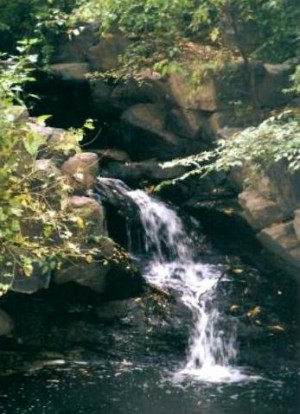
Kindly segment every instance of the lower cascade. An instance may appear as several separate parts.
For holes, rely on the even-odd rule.
[[[173,376],[174,381],[180,382],[189,377],[202,381],[211,382],[231,382],[240,381],[248,377],[234,367],[237,352],[235,328],[233,321],[227,322],[219,312],[216,297],[218,283],[225,275],[223,266],[204,263],[197,256],[196,251],[182,221],[175,211],[164,203],[148,195],[143,190],[132,190],[119,180],[103,179],[99,179],[99,185],[107,190],[106,184],[113,189],[114,197],[116,193],[132,201],[137,208],[140,221],[144,231],[143,241],[146,258],[143,262],[143,274],[147,281],[161,289],[173,292],[191,310],[193,317],[193,325],[189,341],[189,348],[186,362]]]

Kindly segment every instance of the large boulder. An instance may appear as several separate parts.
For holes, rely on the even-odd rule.
[[[104,72],[115,69],[118,65],[120,56],[124,54],[128,48],[131,43],[122,33],[116,33],[110,33],[103,37],[101,39],[98,43],[90,47],[86,52],[87,58],[91,65],[93,70],[100,72]]]
[[[165,159],[167,160],[186,153],[190,149],[184,146],[184,141],[174,134],[166,130],[165,125],[166,112],[164,108],[159,105],[153,104],[139,104],[133,106],[123,113],[122,118],[124,133],[123,141],[124,148],[129,154],[133,160],[143,160],[151,158]]]
[[[291,99],[291,94],[285,93],[283,91],[291,86],[291,75],[293,71],[293,67],[286,63],[284,64],[264,64],[264,70],[265,68],[264,76],[257,86],[257,95],[259,103],[262,108],[276,108],[281,107],[287,104]]]
[[[70,158],[62,165],[61,170],[63,174],[67,177],[71,186],[75,192],[79,193],[83,193],[94,188],[96,181],[96,179],[99,174],[98,158],[97,154],[93,153],[86,153],[77,154]]]
[[[92,256],[92,260],[88,263],[82,259],[74,260],[71,262],[66,261],[60,269],[56,272],[54,280],[56,284],[62,284],[72,282],[88,287],[94,291],[105,296],[107,298],[119,299],[133,296],[141,292],[143,286],[143,282],[142,278],[131,261],[130,257],[117,244],[107,237],[102,237],[94,246],[96,253]]]
[[[99,42],[100,35],[99,34],[99,23],[95,22],[87,23],[83,28],[82,26],[78,29],[80,33],[71,37],[66,35],[62,35],[56,45],[54,53],[52,57],[52,63],[64,63],[68,62],[77,63],[87,62],[87,53],[90,48]]]
[[[67,212],[74,216],[79,218],[82,225],[73,227],[73,236],[75,240],[83,242],[88,238],[94,236],[102,236],[106,235],[105,220],[105,215],[104,210],[102,206],[99,202],[92,198],[80,196],[73,196],[68,199],[66,207]]]
[[[167,112],[166,123],[166,128],[173,133],[188,139],[195,140],[203,138],[203,136],[209,137],[209,118],[199,111],[193,110],[189,110],[182,108],[172,108]]]
[[[244,214],[249,224],[256,230],[260,230],[274,223],[282,221],[285,218],[280,208],[276,202],[272,200],[268,199],[264,197],[258,192],[254,190],[249,189],[242,192],[239,196],[239,202],[244,212]]]
[[[264,229],[258,234],[258,238],[263,245],[269,252],[273,253],[273,258],[274,262],[279,264],[285,271],[295,277],[300,282],[300,244],[294,230],[293,221],[283,223],[278,223]]]
[[[242,102],[247,105],[251,105],[251,95],[250,84],[244,62],[241,59],[233,63],[224,65],[216,70],[203,70],[207,73],[202,78],[197,87],[189,81],[189,77],[182,74],[176,73],[171,74],[168,80],[168,85],[171,97],[175,105],[190,110],[197,110],[213,112],[220,111],[230,111],[232,115],[236,110],[236,102]],[[290,95],[284,93],[282,90],[290,85],[290,76],[293,70],[292,66],[285,64],[273,65],[256,62],[252,62],[252,69],[255,80],[256,88],[255,92],[257,96],[260,108],[272,108],[285,105],[291,99]],[[194,69],[186,69],[190,71]]]

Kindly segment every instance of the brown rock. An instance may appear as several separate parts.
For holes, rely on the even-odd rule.
[[[104,210],[101,204],[92,198],[80,196],[74,196],[69,198],[68,203],[66,207],[69,212],[82,219],[85,228],[76,228],[74,237],[76,237],[76,233],[78,234],[79,238],[83,239],[87,236],[102,236],[106,234],[105,225],[105,221]]]
[[[169,159],[178,155],[184,151],[184,146],[180,138],[165,129],[165,121],[166,113],[164,108],[158,105],[152,104],[139,104],[133,106],[123,113],[122,120],[124,127],[124,147],[131,157],[135,160],[140,160],[152,158],[165,159]]]
[[[75,192],[80,193],[84,193],[88,190],[93,189],[95,185],[97,176],[99,175],[98,156],[94,153],[80,153],[75,155],[66,161],[61,167],[62,173],[68,177],[70,185],[73,187]]]
[[[258,234],[258,238],[267,249],[269,251],[274,254],[274,261],[277,261],[280,266],[288,273],[300,281],[300,244],[293,227],[293,222],[288,222],[286,223],[281,223],[273,225],[263,230]]]
[[[246,218],[250,225],[256,230],[260,230],[272,224],[283,220],[284,216],[278,205],[274,201],[265,198],[255,190],[244,190],[239,196],[239,203],[243,209]]]
[[[101,39],[99,43],[89,48],[87,52],[87,57],[92,66],[95,71],[108,71],[114,69],[118,66],[120,56],[125,53],[127,49],[130,44],[130,42],[123,34],[119,33],[110,33],[105,37]]]

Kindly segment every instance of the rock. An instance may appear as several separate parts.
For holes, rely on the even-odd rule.
[[[91,65],[93,70],[103,72],[115,69],[118,67],[119,61],[120,56],[124,54],[131,43],[122,33],[110,33],[103,37],[98,44],[91,46],[86,53],[88,59]]]
[[[41,125],[40,124],[35,122],[35,118],[31,118],[29,122],[27,124],[33,132],[43,135],[47,140],[57,136],[63,135],[65,132],[65,130],[58,128],[51,127],[47,126]]]
[[[278,263],[283,269],[285,271],[300,281],[300,244],[294,230],[293,221],[290,222],[275,224],[262,230],[258,235],[258,238],[265,248],[273,254],[274,261]]]
[[[14,105],[9,108],[9,113],[12,114],[13,118],[14,118],[13,121],[16,122],[23,122],[28,120],[29,118],[29,113],[27,108],[23,106],[19,105]]]
[[[197,111],[193,110],[187,110],[179,108],[174,108],[167,112],[166,123],[166,128],[173,133],[192,140],[197,139],[201,139],[202,134],[207,130],[208,126],[207,120],[204,115]]]
[[[187,82],[186,78],[182,74],[174,73],[170,75],[168,80],[168,84],[172,98],[175,101],[176,105],[187,110],[199,110],[204,111],[215,112],[219,107],[217,100],[217,94],[216,87],[212,79],[208,79],[202,83],[196,93],[195,88]]]
[[[87,82],[87,76],[90,71],[89,64],[87,63],[58,63],[50,66],[50,72],[54,75],[60,78],[65,81],[82,81]]]
[[[45,181],[47,179],[56,179],[61,176],[61,172],[60,171],[53,162],[49,159],[39,159],[34,162],[33,169],[34,178]]]
[[[92,109],[94,114],[99,117],[111,118],[112,117],[119,114],[119,110],[115,108],[112,104],[111,97],[112,91],[113,93],[114,86],[109,84],[108,82],[102,79],[91,79],[90,82],[91,104]]]
[[[166,97],[167,91],[164,84],[161,82],[141,76],[140,82],[133,79],[121,82],[115,86],[110,97],[112,102],[114,106],[119,108],[125,110],[132,106],[137,104],[148,103],[163,103]]]
[[[14,328],[14,323],[11,317],[4,311],[0,309],[0,337],[7,336],[9,336],[12,332]]]
[[[123,144],[125,149],[133,160],[142,160],[151,158],[166,159],[170,159],[183,154],[185,151],[182,140],[178,137],[165,129],[165,119],[166,113],[164,109],[158,105],[152,104],[139,104],[130,108],[124,112],[121,119],[124,127],[124,140]]]
[[[98,156],[94,153],[79,153],[68,159],[61,167],[62,173],[68,177],[70,184],[76,193],[84,193],[88,190],[93,189],[95,185],[97,176],[99,175]]]
[[[147,160],[140,162],[130,162],[126,163],[112,162],[102,171],[102,176],[105,177],[120,179],[128,184],[137,184],[146,181],[152,183],[156,183],[165,180],[169,180],[177,178],[181,176],[188,171],[184,166],[176,166],[163,168],[158,161],[151,160]]]
[[[45,273],[42,273],[41,269],[38,263],[34,262],[33,264],[33,271],[29,278],[21,272],[23,271],[16,271],[10,290],[18,293],[27,294],[32,294],[37,292],[42,289],[48,289],[50,284],[51,276],[49,272]]]
[[[94,247],[98,248],[98,253],[93,256],[93,262],[89,263],[81,259],[72,261],[72,263],[67,262],[56,272],[54,280],[56,284],[62,284],[70,282],[74,282],[87,287],[109,299],[121,299],[137,295],[143,289],[143,281],[136,269],[132,264],[130,259],[120,247],[110,239],[106,237],[100,239]]]
[[[167,95],[167,90],[164,83],[156,80],[146,78],[142,78],[139,82],[133,79],[131,79],[124,81],[120,81],[116,84],[102,79],[94,79],[90,80],[90,87],[93,112],[100,117],[107,117],[112,118],[118,116],[133,105],[145,103],[164,103]]]
[[[102,236],[106,235],[105,224],[105,219],[104,210],[102,206],[99,202],[92,198],[80,196],[74,196],[69,198],[68,203],[66,207],[67,211],[80,218],[83,222],[84,228],[80,227],[81,228],[76,227],[74,237],[76,237],[76,232],[79,239],[84,239],[89,236]]]
[[[58,41],[55,48],[54,53],[52,57],[52,63],[65,63],[67,62],[72,63],[83,62],[87,62],[87,55],[88,51],[91,47],[99,42],[99,23],[95,22],[92,22],[84,25],[86,26],[82,29],[83,24],[81,26],[80,33],[76,36],[72,36],[71,38],[67,35],[62,35]]]
[[[250,189],[242,192],[239,196],[239,203],[243,209],[245,217],[251,226],[256,230],[260,230],[274,223],[282,221],[285,218],[280,208],[276,202],[265,198],[255,190],[250,190]]]
[[[251,94],[248,77],[245,68],[244,63],[241,59],[229,65],[224,65],[220,69],[208,72],[197,87],[187,81],[189,79],[181,74],[175,73],[170,76],[167,83],[170,91],[171,98],[176,106],[191,110],[197,110],[213,112],[217,112],[229,111],[230,117],[239,118],[234,102],[241,102],[246,105],[251,105]],[[291,100],[291,96],[282,92],[282,90],[290,85],[290,76],[292,72],[292,66],[285,64],[271,65],[258,62],[252,62],[252,69],[254,73],[257,97],[261,108],[272,108],[285,105]]]
[[[61,172],[56,166],[50,159],[39,159],[34,162],[31,180],[31,187],[34,192],[47,199],[47,203],[53,208],[60,208],[60,203],[61,199],[60,192],[61,186],[63,179]]]
[[[296,210],[294,214],[295,218],[294,216],[293,224],[295,233],[300,243],[300,210]]]
[[[39,149],[38,158],[41,159],[50,159],[58,168],[69,158],[75,155],[77,153],[71,144],[71,147],[68,143],[70,139],[68,131],[64,130],[65,129],[44,126],[34,122],[34,119],[31,119],[31,122],[27,124],[33,132],[43,135],[46,139],[46,144],[41,146]]]
[[[287,64],[264,64],[265,71],[264,76],[262,80],[257,87],[257,96],[261,107],[274,108],[281,107],[285,105],[291,100],[292,96],[288,93],[284,93],[283,91],[291,86],[291,81],[290,77],[293,71],[292,65]]]
[[[130,158],[128,154],[124,151],[117,149],[107,148],[109,149],[97,150],[95,152],[99,159],[99,165],[104,166],[111,162],[122,163],[122,164],[130,162]]]
[[[295,209],[300,208],[300,171],[292,172],[288,170],[287,163],[283,159],[279,162],[273,163],[271,167],[266,171],[266,173],[270,180],[274,189],[274,193],[277,202],[280,207],[285,214],[285,218],[289,219],[293,218],[294,212]]]

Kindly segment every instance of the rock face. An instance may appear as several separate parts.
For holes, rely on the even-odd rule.
[[[64,175],[66,175],[68,179],[70,184],[76,193],[84,193],[88,190],[93,189],[95,185],[97,176],[99,175],[98,158],[97,154],[91,153],[80,153],[70,158],[62,165],[61,169]]]
[[[278,263],[285,270],[300,281],[300,196],[299,192],[300,184],[300,172],[291,173],[287,169],[287,165],[283,161],[275,164],[265,171],[255,177],[251,176],[251,188],[245,188],[239,196],[239,202],[244,212],[244,216],[253,229],[257,232],[257,237],[266,249],[273,254],[274,261]],[[243,180],[243,176],[247,176],[247,170],[239,174],[241,186]]]

